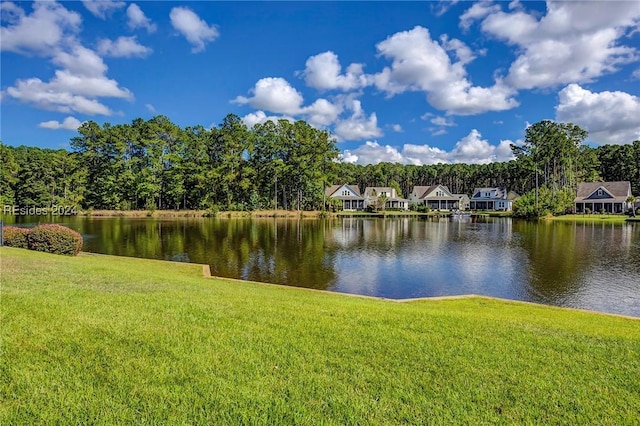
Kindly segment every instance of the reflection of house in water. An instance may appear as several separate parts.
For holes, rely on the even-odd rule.
[[[339,226],[332,229],[332,240],[344,247],[362,246],[366,247],[367,244],[378,244],[383,243],[391,247],[396,246],[409,236],[411,225],[411,219],[407,218],[379,219],[347,218],[343,218]]]
[[[360,219],[346,218],[342,218],[339,225],[331,229],[331,240],[342,247],[346,247],[358,245],[362,242],[363,234],[364,220]]]

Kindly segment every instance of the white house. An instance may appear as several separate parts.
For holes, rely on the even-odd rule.
[[[342,185],[334,185],[325,189],[325,196],[328,198],[333,198],[342,202],[342,210],[349,211],[359,211],[364,210],[365,206],[364,202],[365,198],[359,193],[359,188],[355,185],[344,184]]]
[[[364,192],[365,206],[371,206],[376,208],[379,197],[386,197],[385,209],[391,209],[408,210],[409,200],[399,197],[395,189],[390,187],[367,187]]]
[[[469,206],[471,210],[482,210],[505,211],[512,211],[513,201],[519,197],[514,191],[509,192],[503,187],[496,187],[494,188],[475,188],[472,196],[469,202]]]
[[[456,209],[463,210],[467,208],[469,197],[465,194],[454,194],[450,192],[447,186],[441,185],[434,185],[430,186],[414,186],[414,187],[409,197],[410,202],[413,204],[425,205],[434,210],[452,210]]]

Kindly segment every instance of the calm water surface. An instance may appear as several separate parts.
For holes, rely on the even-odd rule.
[[[212,274],[223,276],[390,298],[406,298],[465,294],[472,293],[540,303],[640,316],[640,226],[633,224],[536,223],[509,219],[459,220],[448,219],[437,221],[414,218],[380,219],[349,218],[324,220],[248,219],[185,219],[181,220],[76,218],[56,218],[61,222],[83,234],[85,241],[83,250],[108,254],[204,263],[211,265]],[[53,219],[32,217],[5,217],[5,223],[16,222],[28,226]]]

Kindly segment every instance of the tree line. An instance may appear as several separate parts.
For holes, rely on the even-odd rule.
[[[249,128],[237,115],[229,114],[218,127],[208,128],[197,126],[181,128],[164,116],[158,116],[146,121],[138,117],[129,124],[98,124],[92,121],[83,123],[70,142],[71,150],[56,150],[25,146],[13,147],[0,144],[0,203],[4,205],[35,206],[73,205],[83,209],[209,209],[232,210],[283,209],[321,210],[327,204],[323,189],[332,184],[351,183],[363,191],[366,186],[390,186],[406,197],[415,185],[445,184],[454,193],[471,194],[476,187],[505,187],[520,194],[549,192],[551,199],[572,198],[578,182],[630,180],[634,194],[640,194],[640,140],[628,145],[608,145],[592,148],[582,143],[588,134],[576,125],[545,120],[528,127],[523,145],[512,146],[516,160],[483,164],[465,164],[405,165],[394,163],[382,163],[366,166],[341,162],[336,140],[327,131],[314,128],[304,121],[268,121]],[[563,208],[566,202],[561,206],[551,206],[551,211]]]

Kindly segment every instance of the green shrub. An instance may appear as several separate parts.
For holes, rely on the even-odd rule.
[[[30,231],[28,228],[22,228],[11,226],[5,226],[3,232],[3,237],[4,245],[9,247],[24,248],[28,248],[28,235]]]
[[[45,224],[34,227],[29,233],[28,238],[28,244],[29,248],[36,251],[40,251],[57,254],[72,255],[76,256],[81,249],[83,241],[81,235],[77,232],[61,225],[51,224]]]

